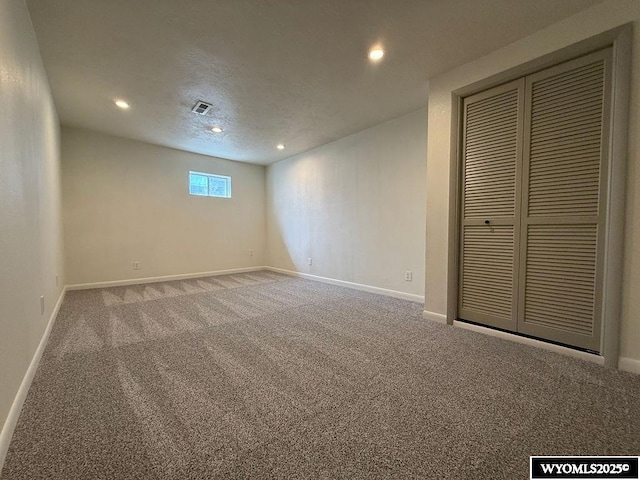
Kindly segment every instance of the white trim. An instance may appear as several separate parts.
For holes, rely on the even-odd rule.
[[[602,280],[601,337],[602,351],[606,360],[605,365],[612,368],[618,367],[621,329],[620,323],[622,305],[624,233],[625,215],[627,152],[628,139],[631,69],[632,30],[630,26],[624,26],[613,41],[613,60],[608,149],[608,180],[605,218],[603,274]]]
[[[600,365],[604,365],[604,357],[597,355],[550,343],[543,341],[521,336],[498,330],[464,322],[453,320],[453,326],[469,330],[515,342],[551,351],[572,357],[592,362]]]
[[[624,357],[619,358],[618,368],[624,371],[636,374],[640,374],[640,360]]]
[[[428,320],[443,324],[447,324],[447,317],[446,315],[428,311],[424,310],[422,314],[422,317],[426,320]]]
[[[361,284],[340,280],[309,274],[272,267],[266,266],[265,269],[271,271],[292,276],[296,276],[325,283],[354,289],[401,299],[424,303],[424,296],[417,295],[378,287]]]
[[[111,287],[132,285],[190,279],[197,278],[249,272],[258,271],[267,269],[267,267],[261,266],[253,267],[204,272],[151,277],[111,281],[100,282],[69,285],[65,286],[67,291],[76,290],[80,290]]]
[[[8,451],[10,442],[28,392],[34,377],[47,342],[67,289],[65,286],[62,290],[58,300],[53,310],[37,348],[15,396],[1,431],[0,432],[0,470],[1,472]]]

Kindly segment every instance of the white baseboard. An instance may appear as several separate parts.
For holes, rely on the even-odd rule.
[[[417,295],[393,290],[345,281],[298,272],[268,266],[264,269],[292,276],[296,276],[325,283],[354,289],[368,292],[416,302],[424,303],[424,296]]]
[[[438,323],[445,324],[447,324],[447,319],[446,315],[428,311],[424,310],[422,314],[423,318],[427,320],[434,321]]]
[[[592,362],[600,365],[604,365],[604,357],[597,355],[550,343],[513,334],[510,333],[460,321],[454,320],[453,325],[457,327],[466,329],[492,336],[523,344],[540,348],[576,358]]]
[[[80,290],[111,287],[132,285],[190,279],[197,278],[249,272],[258,271],[267,269],[267,267],[261,266],[253,267],[233,269],[185,274],[180,274],[163,276],[139,278],[113,281],[109,281],[69,285],[65,286],[67,291],[76,290]]]
[[[9,445],[25,400],[35,374],[56,318],[66,293],[66,288],[63,289],[53,310],[39,344],[34,354],[27,370],[19,387],[1,431],[0,432],[0,470],[1,472],[8,451]]]
[[[624,371],[636,374],[640,374],[640,360],[624,357],[619,358],[618,368]]]

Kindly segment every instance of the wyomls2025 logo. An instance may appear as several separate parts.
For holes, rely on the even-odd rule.
[[[547,479],[581,479],[585,480],[594,479],[634,479],[639,480],[639,463],[640,457],[621,456],[605,457],[571,457],[556,456],[552,457],[530,457],[530,480]]]

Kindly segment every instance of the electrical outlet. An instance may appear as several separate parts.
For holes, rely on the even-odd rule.
[[[412,280],[412,271],[406,271],[405,274],[405,281],[411,282]]]
[[[140,268],[140,262],[136,261],[134,261],[133,264],[133,270],[139,270]]]
[[[249,256],[252,257],[253,257],[254,254],[253,250],[249,250]]]
[[[59,277],[57,274],[55,277],[55,284],[57,288],[59,285]]]
[[[40,298],[40,303],[41,315],[44,314],[45,304],[45,298],[46,297],[42,296]]]
[[[311,266],[312,264],[312,259],[310,256],[308,259],[308,265]]]

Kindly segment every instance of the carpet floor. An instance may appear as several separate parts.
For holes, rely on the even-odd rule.
[[[528,479],[529,455],[640,455],[640,377],[553,353],[421,319],[420,304],[268,272],[251,273],[67,293],[14,433],[1,478],[9,479],[232,479],[236,478],[337,479],[415,478],[434,479]]]

